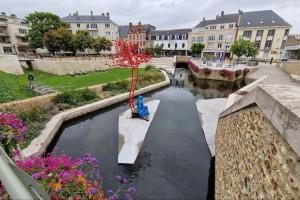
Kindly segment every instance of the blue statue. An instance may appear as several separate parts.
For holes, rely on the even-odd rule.
[[[140,118],[144,119],[148,121],[149,119],[149,114],[150,114],[148,110],[148,107],[143,104],[143,96],[139,95],[137,101],[136,105],[137,107],[137,111],[140,117]]]

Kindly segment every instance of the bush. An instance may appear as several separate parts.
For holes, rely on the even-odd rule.
[[[239,69],[235,71],[235,77],[238,78],[242,73],[241,69]]]
[[[124,92],[128,91],[130,86],[130,82],[128,80],[124,80],[122,81],[111,83],[109,83],[103,86],[103,91],[119,92]]]
[[[151,71],[156,71],[154,72],[159,71],[152,65],[147,65],[145,68],[145,70],[146,72]]]
[[[67,91],[57,95],[53,98],[53,102],[56,103],[60,103],[74,105],[79,105],[85,102],[87,102],[98,98],[98,97],[95,92],[88,89],[85,89],[81,90],[73,90]]]
[[[233,72],[227,69],[223,69],[219,71],[219,74],[223,77],[227,77],[229,81],[230,80],[233,78]]]
[[[243,71],[243,75],[244,77],[251,71],[247,68],[244,68]]]

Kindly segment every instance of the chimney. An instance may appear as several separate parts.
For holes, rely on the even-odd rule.
[[[132,27],[133,24],[131,23],[133,22],[129,22],[129,27]]]
[[[217,15],[216,18],[217,20],[219,17],[219,15]]]
[[[6,16],[6,13],[5,12],[1,12],[1,16]]]
[[[79,15],[78,11],[76,11],[75,14],[77,17]]]
[[[203,17],[203,21],[205,21],[205,17]]]
[[[91,9],[90,14],[91,12],[91,16],[93,16],[93,11]]]
[[[224,11],[221,11],[221,17],[225,16],[224,15]]]
[[[16,15],[14,14],[9,15],[13,18],[16,18]]]
[[[107,18],[110,19],[110,13],[107,12],[106,15]]]
[[[140,22],[139,20],[138,25],[141,25],[141,21]]]
[[[103,14],[102,12],[102,16],[105,16],[104,12]]]

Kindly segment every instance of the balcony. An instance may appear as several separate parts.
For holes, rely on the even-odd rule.
[[[256,36],[255,42],[256,41],[261,41],[262,40],[262,36]]]
[[[267,40],[272,41],[274,36],[267,36]]]
[[[15,36],[21,38],[26,38],[26,34],[18,33],[20,32],[15,32]]]
[[[0,20],[0,27],[6,27],[7,25],[7,23],[5,22],[1,22]]]

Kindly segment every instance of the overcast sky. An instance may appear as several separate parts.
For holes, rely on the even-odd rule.
[[[94,14],[100,14],[103,12],[109,12],[113,21],[120,25],[126,25],[130,22],[136,24],[139,20],[143,23],[149,23],[157,27],[157,29],[182,28],[192,28],[204,17],[208,18],[213,18],[223,10],[227,13],[233,13],[240,9],[244,11],[261,10],[271,9],[273,10],[293,26],[291,33],[300,33],[300,25],[299,21],[300,17],[300,0],[215,0],[136,0],[52,0],[0,0],[1,10],[9,14],[13,13],[20,17],[24,17],[29,13],[35,11],[46,11],[55,13],[61,17],[67,16],[70,13],[77,11],[81,14],[90,14],[90,10],[93,10]]]

